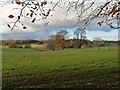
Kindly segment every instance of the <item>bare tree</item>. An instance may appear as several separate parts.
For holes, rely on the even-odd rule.
[[[17,43],[14,41],[9,41],[8,43],[8,47],[11,48],[17,48]]]
[[[75,25],[75,26],[77,25],[81,26],[81,29],[85,29],[93,20],[98,19],[99,19],[97,23],[100,26],[104,23],[109,26],[111,27],[109,28],[118,29],[120,28],[120,1],[118,0],[105,0],[104,2],[96,0],[75,0],[77,1],[72,0],[67,6],[67,13],[71,12],[71,11],[73,12],[75,16],[73,17],[77,19],[77,21]]]
[[[57,35],[59,35],[63,37],[63,39],[65,39],[67,34],[68,34],[68,31],[66,30],[62,30],[58,32],[57,31]]]
[[[25,17],[26,18],[31,19],[31,22],[34,23],[36,21],[42,20],[45,26],[49,24],[49,20],[48,22],[47,18],[53,10],[54,11],[56,6],[60,7],[64,9],[63,7],[67,8],[66,13],[66,18],[71,12],[73,16],[76,20],[75,27],[76,25],[80,26],[81,29],[85,29],[93,20],[98,19],[99,19],[97,23],[100,27],[103,23],[109,26],[114,29],[119,29],[120,27],[120,0],[105,0],[104,2],[96,0],[68,0],[66,1],[62,0],[58,0],[56,3],[50,2],[46,0],[9,0],[11,1],[7,1],[7,3],[10,3],[14,5],[14,3],[21,6],[20,11],[18,16],[11,15],[7,16],[12,19],[13,18],[17,17],[15,21],[6,23],[8,24],[7,25],[12,31],[17,25],[17,23],[21,23],[21,27],[22,25],[23,29],[25,29],[27,28],[21,20],[21,18]],[[23,15],[23,11],[26,10],[25,15]],[[47,5],[51,5],[51,7],[46,7]],[[37,17],[34,17],[35,16]]]
[[[83,29],[77,28],[75,32],[74,31],[74,35],[76,35],[78,42],[78,47],[81,48],[81,47],[84,43],[84,41],[87,37],[86,36],[86,31]]]
[[[20,10],[19,14],[18,16],[10,14],[10,15],[7,16],[13,21],[7,22],[7,26],[12,30],[16,27],[17,27],[17,23],[20,23],[23,28],[24,29],[28,28],[27,27],[22,20],[22,18],[26,18],[31,20],[32,24],[33,23],[37,21],[42,21],[44,23],[44,27],[45,26],[49,24],[49,20],[48,22],[47,17],[49,17],[50,13],[55,10],[55,8],[59,3],[60,5],[60,1],[62,0],[56,0],[58,1],[54,3],[52,2],[53,1],[49,2],[46,0],[10,0],[9,2],[9,0],[5,2],[3,0],[3,4],[7,4],[7,3],[15,5],[16,4],[20,6],[21,7],[14,8],[14,10]],[[49,6],[51,7],[48,7]]]
[[[53,35],[51,35],[47,42],[47,48],[49,49],[53,49],[51,50],[55,51],[55,36]]]

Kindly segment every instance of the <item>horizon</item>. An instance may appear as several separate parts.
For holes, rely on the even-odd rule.
[[[55,34],[59,31],[61,30],[50,30],[48,31],[44,30],[42,31],[37,31],[33,32],[29,33],[31,32],[25,33],[12,33],[12,31],[10,35],[10,33],[6,34],[1,34],[2,39],[1,37],[0,40],[27,40],[31,39],[36,40],[48,40],[51,35]],[[100,30],[102,31],[98,30],[93,30],[89,31],[91,30],[86,30],[87,34],[86,35],[88,40],[92,40],[91,41],[95,39],[93,38],[100,38],[104,40],[112,41],[116,41],[119,40],[119,30],[112,30],[108,32],[107,32]],[[76,30],[74,29],[67,29],[68,33],[68,37],[70,37],[67,39],[72,39],[74,37],[73,32]]]

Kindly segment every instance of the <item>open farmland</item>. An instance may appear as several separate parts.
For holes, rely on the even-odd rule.
[[[10,88],[14,87],[19,88],[52,88],[50,87],[59,88],[69,88],[74,87],[72,88],[87,87],[99,87],[113,88],[117,87],[118,83],[118,51],[117,46],[112,46],[110,47],[104,47],[99,50],[96,48],[76,49],[72,49],[56,51],[39,51],[32,49],[23,49],[11,48],[3,47],[2,49],[3,53],[2,51],[3,73],[3,88]]]

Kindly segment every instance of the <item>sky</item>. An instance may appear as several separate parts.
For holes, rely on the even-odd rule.
[[[59,31],[64,29],[68,31],[69,33],[69,38],[73,38],[73,32],[77,29],[73,27],[76,21],[73,16],[74,16],[73,13],[69,13],[69,14],[66,20],[65,16],[66,14],[64,13],[65,8],[63,9],[56,7],[56,10],[53,12],[52,13],[50,17],[48,17],[49,23],[50,24],[46,27],[47,28],[43,27],[43,23],[40,21],[34,23],[31,23],[31,20],[23,18],[22,20],[25,24],[27,26],[27,30],[23,30],[19,24],[18,25],[15,29],[11,31],[7,26],[6,23],[12,21],[12,20],[7,17],[11,14],[13,14],[18,15],[19,11],[17,8],[17,10],[13,10],[13,8],[20,7],[20,6],[15,4],[13,5],[9,4],[3,5],[3,3],[0,7],[1,14],[0,17],[0,36],[3,36],[0,39],[6,40],[15,39],[15,40],[20,39],[18,40],[25,39],[29,39],[44,40],[48,39],[50,35],[52,35]],[[91,40],[92,40],[97,37],[102,38],[104,40],[118,40],[118,29],[112,29],[109,27],[105,25],[104,25],[100,27],[95,23],[98,21],[93,21],[86,29],[87,34],[87,38]],[[2,2],[4,0],[0,0],[0,5]],[[58,0],[52,0],[54,3],[54,1],[56,2]],[[103,1],[105,0],[101,0],[99,1]],[[65,20],[67,21],[69,22],[65,22]],[[94,0],[90,0],[92,1]]]

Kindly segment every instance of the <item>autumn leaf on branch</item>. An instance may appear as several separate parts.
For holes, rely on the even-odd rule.
[[[12,15],[7,16],[10,18],[14,18],[14,16]]]
[[[20,0],[15,0],[16,2],[16,4],[20,5],[21,4]]]
[[[35,17],[32,21],[33,24],[35,21]]]
[[[112,17],[119,11],[115,8],[113,8],[112,11]]]
[[[6,25],[10,28],[12,27],[8,24]]]
[[[26,29],[26,26],[24,26],[23,29]]]
[[[56,0],[59,2],[54,3],[50,3],[46,0],[10,0],[12,3],[12,5],[16,4],[21,6],[20,7],[14,6],[16,7],[12,9],[14,10],[18,10],[19,9],[18,13],[19,11],[19,14],[17,16],[13,14],[14,15],[10,14],[7,16],[8,18],[13,19],[9,22],[7,23],[9,24],[8,26],[6,22],[6,25],[12,30],[16,27],[17,27],[18,22],[19,23],[22,24],[22,29],[26,29],[27,27],[28,26],[24,26],[22,19],[23,18],[32,19],[31,22],[32,23],[34,23],[39,20],[43,20],[43,24],[44,22],[47,26],[46,22],[47,20],[48,22],[47,18],[52,11],[54,11],[55,7],[59,4],[60,0]],[[52,4],[52,7],[48,7],[45,5],[49,4],[48,5]],[[37,18],[37,19],[35,18],[36,16]],[[44,21],[45,19],[46,21]]]
[[[30,16],[31,18],[33,15],[33,13],[31,13]]]
[[[33,13],[35,12],[33,10],[29,10]]]
[[[28,16],[30,14],[28,13],[25,15]]]
[[[43,1],[45,2],[41,2],[41,6],[48,4],[47,3],[47,1]]]
[[[112,18],[118,11],[116,4],[115,4],[112,9],[110,13],[109,14],[109,15],[112,14]]]

